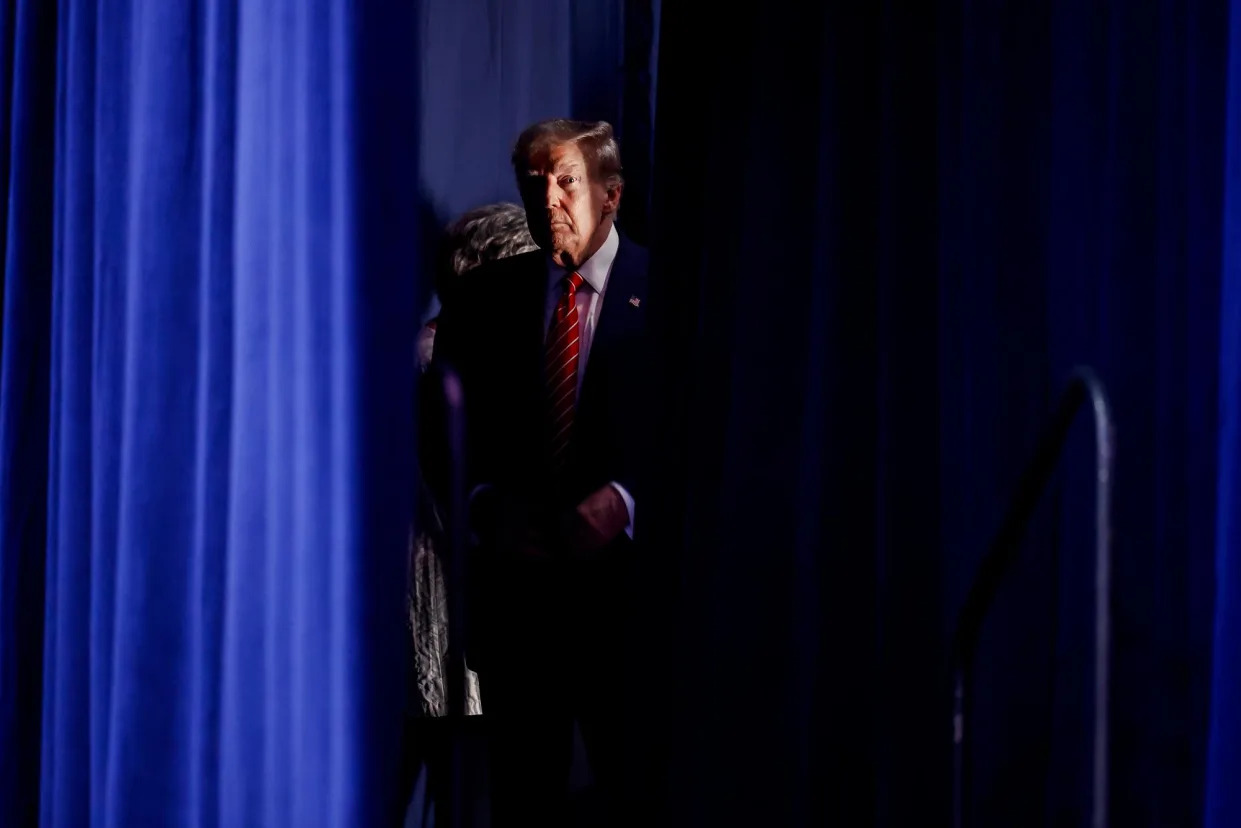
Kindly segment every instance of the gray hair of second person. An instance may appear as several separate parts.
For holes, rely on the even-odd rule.
[[[607,187],[624,184],[619,146],[615,138],[611,124],[605,121],[584,121],[565,119],[551,119],[534,124],[524,130],[517,140],[512,155],[512,164],[520,187],[534,157],[547,152],[551,147],[569,143],[577,145],[590,168],[590,175]]]
[[[499,202],[478,207],[463,214],[447,228],[443,246],[444,260],[441,270],[445,278],[457,277],[482,264],[537,249],[528,227],[524,208],[511,202]]]

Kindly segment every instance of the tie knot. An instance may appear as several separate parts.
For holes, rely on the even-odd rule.
[[[583,284],[584,280],[582,276],[577,272],[574,272],[565,277],[564,281],[565,289],[568,293],[572,294]]]

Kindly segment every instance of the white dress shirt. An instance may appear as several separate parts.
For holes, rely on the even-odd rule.
[[[583,379],[588,368],[589,355],[602,307],[607,284],[619,245],[619,236],[613,225],[606,239],[598,251],[578,267],[576,271],[585,280],[575,293],[579,319],[578,393],[580,398]],[[563,281],[567,274],[566,270],[553,262],[548,256],[548,282],[544,321],[544,331],[549,330],[552,317],[564,290]],[[627,490],[617,482],[612,482],[612,486],[618,491],[625,503],[629,514],[629,523],[626,528],[626,533],[632,540],[635,505],[633,498]]]

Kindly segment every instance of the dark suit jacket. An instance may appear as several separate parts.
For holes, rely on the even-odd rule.
[[[452,368],[462,379],[467,417],[467,486],[493,485],[503,492],[538,496],[546,489],[542,478],[545,429],[544,351],[548,272],[545,252],[532,251],[478,267],[464,275],[442,302],[434,351],[434,363]],[[568,490],[562,507],[569,506],[613,480],[629,491],[638,510],[643,500],[642,459],[647,445],[648,421],[657,405],[648,390],[650,350],[647,327],[648,253],[622,235],[605,289],[578,402]]]

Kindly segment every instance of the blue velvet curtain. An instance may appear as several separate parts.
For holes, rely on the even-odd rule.
[[[376,824],[399,811],[394,780],[401,698],[402,602],[412,404],[409,375],[417,237],[416,17],[406,4],[356,4],[336,1],[135,3],[105,2],[5,3],[7,202],[3,398],[3,582],[1,822],[7,825],[276,824]]]
[[[1215,828],[1241,823],[1241,3],[1233,2],[1228,35],[1230,46],[1228,70],[1226,157],[1224,176],[1223,260],[1220,311],[1220,405],[1216,585],[1213,700],[1206,814],[1206,824]]]
[[[711,50],[696,50],[702,23],[687,9],[663,7],[652,223],[666,348],[676,369],[664,392],[675,421],[660,448],[668,460],[662,533],[680,555],[677,705],[670,754],[672,811],[687,824],[946,824],[951,805],[948,644],[955,613],[1045,420],[1074,365],[1092,365],[1108,388],[1117,424],[1111,810],[1116,825],[1236,824],[1238,817],[1236,579],[1236,379],[1237,101],[1240,3],[1217,0],[1036,4],[988,0],[929,4],[761,4],[715,24]],[[1081,424],[1031,528],[1020,562],[987,623],[975,683],[973,788],[966,812],[974,825],[1087,824],[1089,809],[1092,432]]]

